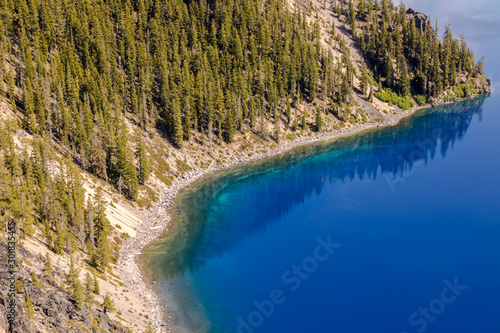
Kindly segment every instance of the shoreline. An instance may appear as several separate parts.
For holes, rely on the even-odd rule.
[[[405,111],[399,111],[395,114],[391,114],[383,122],[373,122],[362,124],[356,124],[348,128],[342,128],[327,132],[318,133],[280,144],[264,153],[256,153],[251,156],[241,156],[240,152],[233,160],[223,164],[215,165],[211,164],[208,168],[189,172],[174,180],[162,197],[149,211],[145,212],[146,217],[142,224],[138,227],[136,236],[127,240],[120,249],[120,258],[117,267],[123,282],[127,285],[128,289],[144,297],[150,310],[149,314],[151,323],[156,332],[172,332],[169,323],[172,318],[170,316],[166,317],[165,309],[168,305],[162,304],[161,299],[145,276],[137,262],[137,257],[148,244],[157,239],[167,232],[170,225],[171,217],[167,211],[173,204],[176,197],[180,191],[207,174],[238,165],[275,156],[297,147],[324,140],[349,136],[371,129],[394,126],[398,124],[404,119],[411,116],[420,110],[453,104],[482,95],[478,94],[470,98],[461,99],[453,102],[444,101],[423,106],[416,106]]]

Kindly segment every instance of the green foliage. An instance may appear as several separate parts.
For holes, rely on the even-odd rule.
[[[250,125],[253,115],[245,110],[252,96],[261,96],[269,105],[297,91],[313,101],[318,91],[320,67],[319,25],[307,24],[303,16],[291,13],[283,0],[259,1],[255,0],[208,2],[203,3],[174,0],[165,5],[150,1],[134,3],[122,0],[95,3],[85,2],[75,4],[67,0],[45,2],[34,10],[22,0],[20,4],[2,6],[2,22],[6,21],[0,50],[18,54],[20,65],[5,67],[8,57],[0,59],[2,68],[11,68],[0,72],[3,93],[11,99],[21,101],[25,128],[32,133],[41,134],[50,128],[56,138],[72,152],[85,168],[105,180],[114,172],[113,160],[118,158],[115,143],[124,115],[131,116],[143,130],[155,126],[169,136],[176,147],[181,147],[184,140],[189,140],[193,131],[207,133],[210,122],[215,124],[217,135],[231,143],[235,131]],[[219,91],[223,96],[231,96],[231,105],[216,103]],[[115,175],[115,183],[121,175]]]
[[[415,95],[414,98],[417,103],[418,106],[425,106],[427,104],[427,100],[425,96],[423,95]]]
[[[55,283],[54,273],[54,269],[52,265],[51,258],[49,253],[47,253],[42,270],[43,277],[53,284]]]
[[[472,92],[472,91],[469,85],[465,83],[461,83],[454,87],[453,90],[455,93],[456,98],[460,99],[461,98],[468,97]]]
[[[180,107],[177,98],[174,98],[171,108],[170,113],[170,117],[169,121],[171,125],[171,131],[174,144],[177,148],[182,148],[184,137],[183,139],[182,117]]]
[[[403,110],[411,109],[414,105],[413,101],[411,100],[411,96],[407,95],[408,96],[400,96],[394,92],[393,93],[390,89],[386,89],[388,90],[380,92],[375,92],[374,95],[379,99],[387,103],[391,106],[392,105],[396,105]]]
[[[93,293],[97,295],[100,295],[100,291],[99,282],[97,278],[98,277],[94,277],[93,288]]]
[[[18,280],[15,281],[15,286],[17,293],[22,293],[24,290],[24,283],[22,281]]]
[[[25,300],[23,305],[24,309],[25,312],[29,319],[34,318],[34,310],[33,305],[28,293],[26,293],[25,296]]]
[[[147,155],[146,148],[143,140],[141,139],[138,143],[137,145],[136,156],[138,160],[139,167],[138,180],[141,184],[143,184],[148,180],[151,170],[149,159]]]
[[[102,304],[102,308],[105,314],[106,313],[115,311],[115,307],[114,303],[111,298],[109,294],[106,294],[104,297],[103,303]]]
[[[440,38],[437,23],[434,27],[429,20],[421,22],[421,27],[417,29],[415,21],[407,12],[403,4],[396,6],[390,1],[382,1],[382,15],[372,15],[368,20],[364,35],[360,37],[360,43],[367,59],[375,75],[381,78],[385,85],[403,97],[411,93],[428,97],[439,97],[447,88],[455,86],[458,75],[473,77],[481,76],[484,68],[482,60],[476,66],[474,56],[462,35],[459,39],[454,38],[449,26],[446,27],[442,38]],[[456,95],[461,95],[459,88]],[[373,9],[378,10],[376,4]]]
[[[143,332],[146,333],[154,333],[155,331],[153,326],[151,322],[148,322],[148,325],[145,331]]]
[[[84,304],[88,307],[90,308],[94,301],[94,294],[93,290],[94,286],[93,285],[93,281],[90,275],[87,271],[85,283],[84,300]]]
[[[193,169],[192,168],[192,167],[188,165],[186,161],[179,159],[177,159],[176,162],[177,170],[180,172],[187,172]]]
[[[139,184],[145,184],[152,170],[149,157],[156,161],[155,176],[168,184],[172,180],[165,175],[170,167],[140,140],[133,151],[128,137],[134,124],[148,132],[154,127],[178,149],[197,132],[204,142],[231,142],[251,127],[266,140],[269,136],[268,123],[274,119],[274,137],[279,141],[282,112],[288,128],[307,130],[307,113],[302,106],[304,102],[316,102],[317,95],[330,105],[339,119],[350,121],[356,116],[344,107],[353,101],[353,85],[357,74],[348,46],[343,39],[334,36],[342,55],[337,61],[332,52],[321,47],[319,22],[310,21],[302,11],[290,11],[284,0],[196,1],[71,1],[67,0],[34,2],[8,0],[0,3],[0,94],[20,119],[19,123],[6,122],[0,126],[0,215],[4,220],[17,219],[22,237],[34,235],[36,225],[42,230],[43,240],[57,255],[82,249],[89,255],[91,265],[102,271],[107,269],[112,258],[109,244],[110,226],[105,214],[106,203],[100,189],[86,201],[82,178],[74,162],[84,170],[113,185],[128,199],[138,199]],[[474,92],[468,83],[455,84],[465,77],[484,81],[482,60],[477,64],[464,38],[455,39],[447,26],[441,39],[436,28],[428,21],[423,29],[417,29],[404,10],[385,0],[381,3],[369,1],[336,1],[336,14],[341,21],[349,23],[364,56],[359,77],[362,93],[373,95],[371,73],[390,90],[374,94],[379,98],[404,109],[412,106],[410,95],[414,94],[418,105],[452,87],[457,99]],[[17,146],[13,132],[21,127],[33,134],[31,141]],[[47,254],[40,277],[55,283],[51,258]],[[184,172],[192,168],[179,158],[176,162],[177,171]],[[322,115],[318,110],[314,123],[318,132],[324,126]],[[60,160],[55,156],[54,146],[66,156]],[[92,291],[99,294],[97,279],[93,280]],[[71,278],[70,286],[77,292],[76,279]]]
[[[95,244],[91,250],[91,265],[96,268],[105,269],[108,265],[111,258],[108,242],[108,234],[111,228],[109,220],[107,219],[105,211],[106,203],[102,193],[102,188],[98,187],[92,199],[88,201],[88,212],[90,212],[88,221],[89,225],[88,232],[89,237]]]
[[[83,288],[81,283],[78,279],[75,283],[73,290],[73,294],[75,301],[75,305],[80,308],[81,308],[84,303],[84,301]]]
[[[62,254],[64,249],[65,244],[65,240],[64,233],[62,229],[63,228],[59,228],[56,233],[56,238],[53,245],[53,249],[56,254]]]
[[[35,271],[33,271],[32,278],[32,282],[35,286],[39,287],[40,285],[39,286],[39,281],[37,275]]]
[[[321,132],[323,127],[324,123],[321,112],[320,108],[317,108],[316,114],[316,118],[315,123],[317,132]]]
[[[71,256],[70,261],[70,268],[66,277],[66,283],[69,287],[71,289],[75,289],[76,285],[76,283],[78,280],[80,269],[78,269],[76,268],[74,263],[73,256]]]

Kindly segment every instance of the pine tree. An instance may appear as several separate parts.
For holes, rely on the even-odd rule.
[[[92,279],[89,273],[87,271],[85,282],[84,301],[84,302],[88,308],[90,308],[94,301],[94,288]]]
[[[93,266],[102,269],[106,268],[110,261],[110,253],[108,245],[108,234],[110,226],[109,220],[107,218],[105,212],[106,202],[102,194],[102,188],[99,187],[96,192],[94,196],[93,203],[94,217],[93,221],[94,225],[94,235],[96,242],[96,247],[93,258],[92,262]]]
[[[174,144],[177,148],[181,148],[183,144],[183,134],[182,121],[181,112],[178,100],[177,98],[174,98],[172,102],[171,117],[172,129],[171,131]]]
[[[102,306],[103,312],[106,313],[115,311],[115,307],[114,303],[108,293],[104,296],[104,300]]]
[[[264,108],[263,104],[260,110],[260,135],[263,140],[267,140],[268,138],[268,132],[267,128],[266,119],[264,112]]]
[[[106,153],[102,147],[101,141],[98,136],[94,134],[91,140],[90,147],[90,154],[89,158],[90,170],[96,176],[106,180],[107,179],[106,160]]]
[[[281,131],[280,122],[281,116],[279,110],[276,110],[275,113],[275,117],[274,122],[275,126],[274,133],[274,137],[277,143],[280,143],[281,139]]]
[[[32,302],[28,293],[26,293],[25,296],[25,300],[23,306],[26,314],[30,319],[34,318],[34,310]]]
[[[54,242],[53,249],[56,254],[62,254],[64,249],[65,242],[65,238],[64,233],[61,227],[57,230],[56,238]]]
[[[355,37],[357,35],[356,30],[356,13],[353,0],[350,0],[349,3],[350,22],[352,32]]]
[[[54,284],[55,282],[54,273],[54,269],[52,265],[51,258],[49,253],[47,253],[42,270],[43,276],[46,279],[51,283]]]
[[[84,302],[83,290],[81,282],[78,280],[77,280],[74,286],[73,290],[73,294],[75,301],[75,305],[79,308],[81,308]]]
[[[234,126],[234,120],[235,122],[234,115],[234,103],[232,103],[232,97],[229,93],[226,97],[225,105],[227,109],[225,113],[225,119],[223,129],[223,134],[222,134],[225,142],[229,143],[233,142],[234,138],[235,129]]]
[[[292,120],[291,117],[291,108],[290,101],[287,97],[286,115],[287,121],[287,126],[290,126]]]
[[[39,287],[40,285],[39,286],[39,281],[37,275],[35,271],[33,271],[32,276],[32,282],[35,286]]]
[[[149,160],[147,156],[146,149],[144,142],[141,138],[137,145],[136,156],[138,160],[139,168],[139,170],[138,179],[141,184],[143,184],[148,180],[150,172],[150,165]]]
[[[363,64],[361,68],[361,71],[360,86],[362,94],[366,96],[366,91],[368,83],[368,75],[366,66]]]
[[[100,295],[100,291],[99,282],[97,278],[98,277],[94,277],[93,284],[93,293],[97,295]]]
[[[70,288],[74,289],[79,276],[80,269],[76,268],[74,263],[73,256],[71,256],[70,259],[70,267],[68,273],[66,277],[66,283]]]
[[[316,115],[316,126],[317,132],[321,132],[323,127],[324,123],[321,112],[320,108],[317,108]]]

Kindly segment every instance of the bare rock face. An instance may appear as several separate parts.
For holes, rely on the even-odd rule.
[[[98,325],[100,332],[112,332],[121,333],[125,332],[124,328],[113,321],[99,309],[88,310],[84,307],[80,308],[75,305],[73,297],[59,286],[50,284],[47,280],[40,276],[39,280],[44,282],[45,287],[41,288],[33,284],[31,277],[33,273],[29,265],[20,264],[16,279],[22,284],[22,291],[17,291],[16,296],[15,319],[10,324],[5,314],[9,300],[8,296],[9,286],[6,282],[10,278],[6,262],[1,259],[0,264],[0,332],[27,333],[45,331],[61,333],[74,332],[82,332],[78,327],[73,326],[73,322],[83,327],[90,332]],[[36,263],[40,268],[43,264],[39,258],[20,247],[18,250],[20,258],[29,258],[30,262]],[[34,318],[29,318],[24,308],[25,295],[29,295],[32,303]],[[6,258],[7,246],[5,242],[0,241],[0,258]]]
[[[406,13],[407,14],[407,18],[411,21],[415,21],[415,27],[421,30],[425,30],[427,28],[428,16],[422,13],[414,11],[413,9],[409,8]]]
[[[7,320],[4,314],[3,315],[3,311],[0,311],[0,333],[7,333]]]

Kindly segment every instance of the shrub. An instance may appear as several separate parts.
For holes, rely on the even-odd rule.
[[[423,95],[415,95],[414,98],[417,103],[418,106],[423,106],[427,104],[427,100],[425,96]]]
[[[394,92],[393,93],[390,89],[386,89],[388,90],[380,92],[375,92],[374,95],[379,99],[384,102],[388,103],[390,105],[396,105],[402,109],[402,110],[406,110],[412,108],[414,105],[413,101],[412,101],[410,96],[400,96]]]
[[[472,93],[471,89],[468,84],[464,83],[462,83],[453,87],[453,91],[454,91],[457,98],[462,98],[467,97]]]

